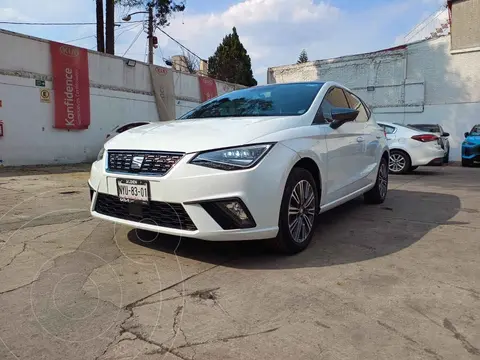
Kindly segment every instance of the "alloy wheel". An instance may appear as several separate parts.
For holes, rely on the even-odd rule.
[[[397,173],[403,171],[406,165],[406,160],[404,156],[400,154],[396,153],[390,155],[389,167],[390,171]]]
[[[300,243],[304,242],[308,237],[313,229],[316,207],[316,198],[314,190],[311,184],[305,180],[300,180],[295,186],[290,197],[288,212],[288,223],[290,234],[295,242]]]
[[[386,197],[388,189],[388,173],[386,164],[383,161],[380,165],[380,167],[378,175],[378,187],[381,198],[383,199]]]

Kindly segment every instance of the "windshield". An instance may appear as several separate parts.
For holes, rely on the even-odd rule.
[[[178,119],[193,119],[219,117],[283,116],[292,116],[304,114],[310,107],[317,94],[323,85],[323,83],[296,83],[292,84],[278,84],[265,86],[253,87],[232,92],[223,95],[206,102],[182,116]]]
[[[480,136],[480,125],[475,125],[472,129],[470,133],[471,136]]]

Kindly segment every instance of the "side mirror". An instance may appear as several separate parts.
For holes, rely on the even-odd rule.
[[[445,132],[441,135],[444,137],[449,137],[450,135],[450,133]]]
[[[465,132],[464,135],[466,139],[469,135],[469,132]]]
[[[348,122],[354,121],[357,117],[359,113],[359,111],[348,108],[334,108],[331,113],[333,121],[329,124],[332,129],[336,129],[338,128],[345,123]]]

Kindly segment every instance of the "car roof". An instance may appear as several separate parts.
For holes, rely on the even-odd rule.
[[[255,88],[283,85],[289,85],[316,84],[324,86],[324,85],[329,86],[336,86],[350,91],[350,89],[346,86],[342,84],[335,81],[321,81],[315,80],[317,81],[301,81],[293,82],[275,83],[259,85],[254,86],[257,87]],[[238,89],[241,90],[243,89]]]

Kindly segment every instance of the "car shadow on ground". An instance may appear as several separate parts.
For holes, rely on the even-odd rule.
[[[459,223],[449,221],[460,211],[461,205],[460,199],[456,196],[438,193],[395,190],[390,190],[385,204],[373,206],[364,204],[362,198],[358,198],[323,214],[319,218],[318,226],[311,244],[304,252],[293,256],[284,256],[274,253],[263,241],[225,242],[214,242],[160,235],[142,231],[141,236],[144,241],[140,241],[135,230],[128,232],[128,239],[135,244],[168,253],[174,253],[181,258],[188,258],[214,264],[221,264],[225,262],[224,266],[239,268],[286,268],[321,267],[359,262],[395,253],[412,245],[437,226]],[[145,241],[146,236],[157,237],[153,242]]]

